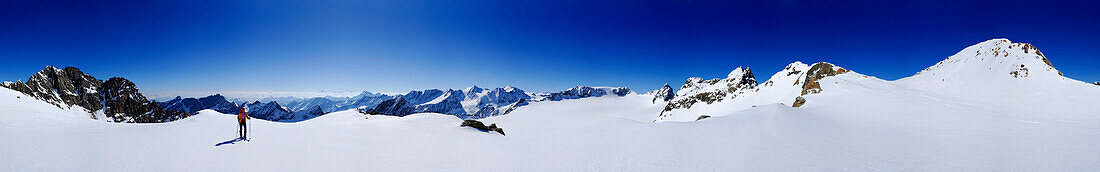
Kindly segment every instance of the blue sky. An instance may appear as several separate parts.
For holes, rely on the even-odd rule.
[[[120,3],[48,1],[0,2],[0,81],[24,80],[47,65],[78,67],[102,79],[120,75],[134,81],[146,93],[306,92],[329,91],[347,92],[368,91],[396,93],[432,88],[499,87],[510,85],[530,91],[555,91],[578,85],[629,87],[643,93],[667,83],[678,87],[688,77],[718,78],[739,66],[749,66],[762,81],[792,61],[814,62],[827,61],[858,72],[890,80],[909,76],[970,45],[995,37],[1036,44],[1066,76],[1085,81],[1100,81],[1100,50],[1100,14],[1093,9],[1098,2],[1047,3],[1018,1],[818,2],[786,1],[754,2],[721,1],[373,1],[361,2],[143,1]]]

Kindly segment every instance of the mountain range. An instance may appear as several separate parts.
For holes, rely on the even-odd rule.
[[[105,81],[98,80],[74,67],[62,69],[47,67],[26,81],[4,82],[1,86],[21,92],[64,109],[78,107],[88,112],[91,118],[115,122],[168,122],[184,118],[201,110],[210,109],[227,114],[237,114],[242,107],[248,107],[251,117],[278,122],[299,122],[333,112],[353,110],[369,114],[403,116],[418,113],[437,113],[451,115],[464,119],[477,119],[505,115],[530,103],[599,97],[608,95],[620,97],[636,93],[625,87],[599,87],[579,86],[553,93],[529,93],[515,87],[492,88],[488,89],[475,86],[463,89],[438,89],[416,90],[403,94],[390,95],[367,92],[351,97],[316,97],[312,98],[272,97],[258,101],[246,102],[239,99],[232,100],[218,94],[200,98],[176,98],[162,102],[149,101],[139,92],[134,84],[123,78],[116,77]],[[747,67],[737,67],[724,78],[706,79],[695,77],[687,78],[678,90],[667,84],[643,95],[652,96],[651,103],[665,107],[651,121],[692,121],[715,115],[719,112],[730,112],[753,108],[760,105],[777,103],[797,107],[815,103],[815,94],[831,92],[828,87],[842,82],[822,82],[823,79],[841,76],[861,82],[881,82],[911,89],[954,90],[971,90],[996,85],[1029,85],[1035,87],[1068,79],[1055,69],[1049,59],[1033,45],[1025,43],[1014,43],[1006,39],[992,39],[969,47],[912,76],[895,81],[884,81],[826,62],[807,64],[795,61],[759,83],[753,71]],[[950,91],[944,94],[975,95],[974,91]],[[993,91],[989,94],[1005,94]]]

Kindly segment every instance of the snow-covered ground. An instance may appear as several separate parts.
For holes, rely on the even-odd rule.
[[[765,105],[695,122],[651,122],[663,106],[651,104],[651,97],[635,95],[533,103],[508,115],[483,119],[487,123],[496,123],[506,131],[506,136],[459,127],[461,120],[449,115],[419,114],[406,117],[366,116],[350,111],[334,113],[298,123],[281,123],[253,120],[251,141],[214,146],[235,138],[236,127],[234,116],[205,110],[190,118],[164,124],[118,124],[91,120],[82,112],[69,112],[40,101],[28,98],[12,90],[0,88],[0,171],[316,171],[411,170],[452,171],[496,170],[517,171],[827,171],[842,170],[865,171],[1090,171],[1100,168],[1100,123],[1095,106],[1080,106],[1088,103],[1054,102],[1029,106],[989,103],[956,97],[927,94],[921,90],[898,87],[896,83],[844,74],[822,80],[824,93],[809,97],[811,102],[801,108],[778,104]],[[1100,88],[1094,88],[1074,97],[1049,97],[1044,101],[1060,99],[1096,102]]]

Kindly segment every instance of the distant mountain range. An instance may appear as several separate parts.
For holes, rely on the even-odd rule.
[[[445,90],[434,89],[413,91],[404,94],[394,95],[389,95],[366,92],[353,97],[318,97],[298,100],[282,105],[277,101],[242,103],[249,108],[249,115],[253,117],[273,121],[286,122],[295,122],[309,119],[328,113],[349,110],[358,110],[365,113],[396,116],[402,116],[418,113],[437,113],[453,115],[465,119],[476,119],[507,114],[515,109],[526,105],[530,102],[555,101],[612,95],[617,96],[623,96],[633,93],[630,89],[622,87],[597,87],[579,86],[559,92],[549,93],[527,93],[518,88],[510,87],[487,89],[474,86],[460,90],[451,89]],[[222,95],[213,95],[208,97],[198,98],[177,98],[164,102],[158,102],[169,109],[194,113],[203,109],[210,109],[229,114],[236,114],[243,105],[226,100]]]

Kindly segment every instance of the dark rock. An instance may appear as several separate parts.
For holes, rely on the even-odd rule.
[[[706,115],[702,115],[700,116],[695,120],[698,121],[699,121],[703,119],[709,118],[712,116]]]
[[[184,112],[164,109],[156,103],[148,100],[143,96],[132,82],[120,77],[114,77],[102,83],[99,92],[104,100],[105,112],[106,116],[114,122],[151,123],[169,122],[185,118],[192,115]]]
[[[23,93],[61,108],[72,106],[81,106],[89,113],[103,110],[108,119],[102,119],[114,122],[147,123],[169,122],[187,117],[192,114],[184,112],[164,109],[155,102],[149,101],[141,94],[133,83],[123,78],[117,77],[112,78],[105,82],[86,74],[74,67],[59,69],[52,67],[48,67],[32,76],[25,82],[5,82],[3,86]]]
[[[796,97],[796,99],[792,106],[793,107],[799,107],[805,104],[806,102],[806,101],[803,97],[799,96],[800,97]]]
[[[503,135],[507,135],[503,132],[503,129],[496,126],[495,123],[491,124],[488,126],[484,125],[482,122],[474,120],[466,120],[459,126],[464,127],[471,127],[477,129],[481,131],[486,132],[494,131]]]

